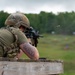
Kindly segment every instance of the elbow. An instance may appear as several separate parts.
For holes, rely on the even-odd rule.
[[[35,53],[34,55],[29,57],[30,59],[34,60],[38,60],[39,58],[39,53]]]
[[[30,58],[30,59],[37,60],[39,59],[39,52],[37,51],[35,51]]]
[[[37,53],[36,55],[35,53],[33,60],[38,60],[39,58],[39,53]]]
[[[32,56],[31,56],[33,60],[38,60],[39,58],[39,53],[36,47],[33,46],[33,49]]]

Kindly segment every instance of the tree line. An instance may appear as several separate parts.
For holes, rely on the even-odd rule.
[[[30,22],[30,24],[33,28],[37,30],[41,33],[52,33],[53,32],[57,34],[71,34],[75,33],[75,12],[74,11],[70,12],[60,12],[57,14],[53,14],[55,13],[42,11],[38,14],[34,14],[30,13],[31,14],[25,14],[28,18]],[[10,14],[6,12],[2,11],[0,11],[0,27],[6,26],[4,24],[4,23],[6,19]]]

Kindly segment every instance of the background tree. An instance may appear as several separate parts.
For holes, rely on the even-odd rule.
[[[75,12],[74,11],[70,12],[60,12],[57,14],[53,14],[55,13],[42,11],[38,14],[34,14],[30,13],[31,14],[25,14],[28,18],[30,22],[30,24],[34,29],[39,30],[40,33],[51,33],[53,31],[57,34],[73,34],[74,31],[75,33]],[[4,23],[6,19],[9,15],[9,13],[2,11],[0,11],[0,27],[3,27],[4,25]]]

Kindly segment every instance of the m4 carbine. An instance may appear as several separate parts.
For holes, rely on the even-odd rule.
[[[28,39],[31,39],[32,44],[31,42],[31,44],[36,47],[37,47],[38,42],[38,38],[40,37],[44,37],[40,35],[39,35],[39,31],[37,31],[34,29],[32,28],[34,27],[31,27],[25,31],[25,34]]]

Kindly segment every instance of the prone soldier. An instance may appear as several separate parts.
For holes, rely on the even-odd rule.
[[[0,31],[0,57],[2,57],[15,58],[20,52],[21,49],[30,59],[38,60],[39,58],[39,53],[36,47],[35,47],[30,44],[29,43],[24,33],[22,32],[25,32],[26,29],[30,27],[30,24],[28,19],[24,14],[20,13],[12,13],[14,14],[10,14],[6,20],[5,23],[6,27],[5,28],[1,28]]]

